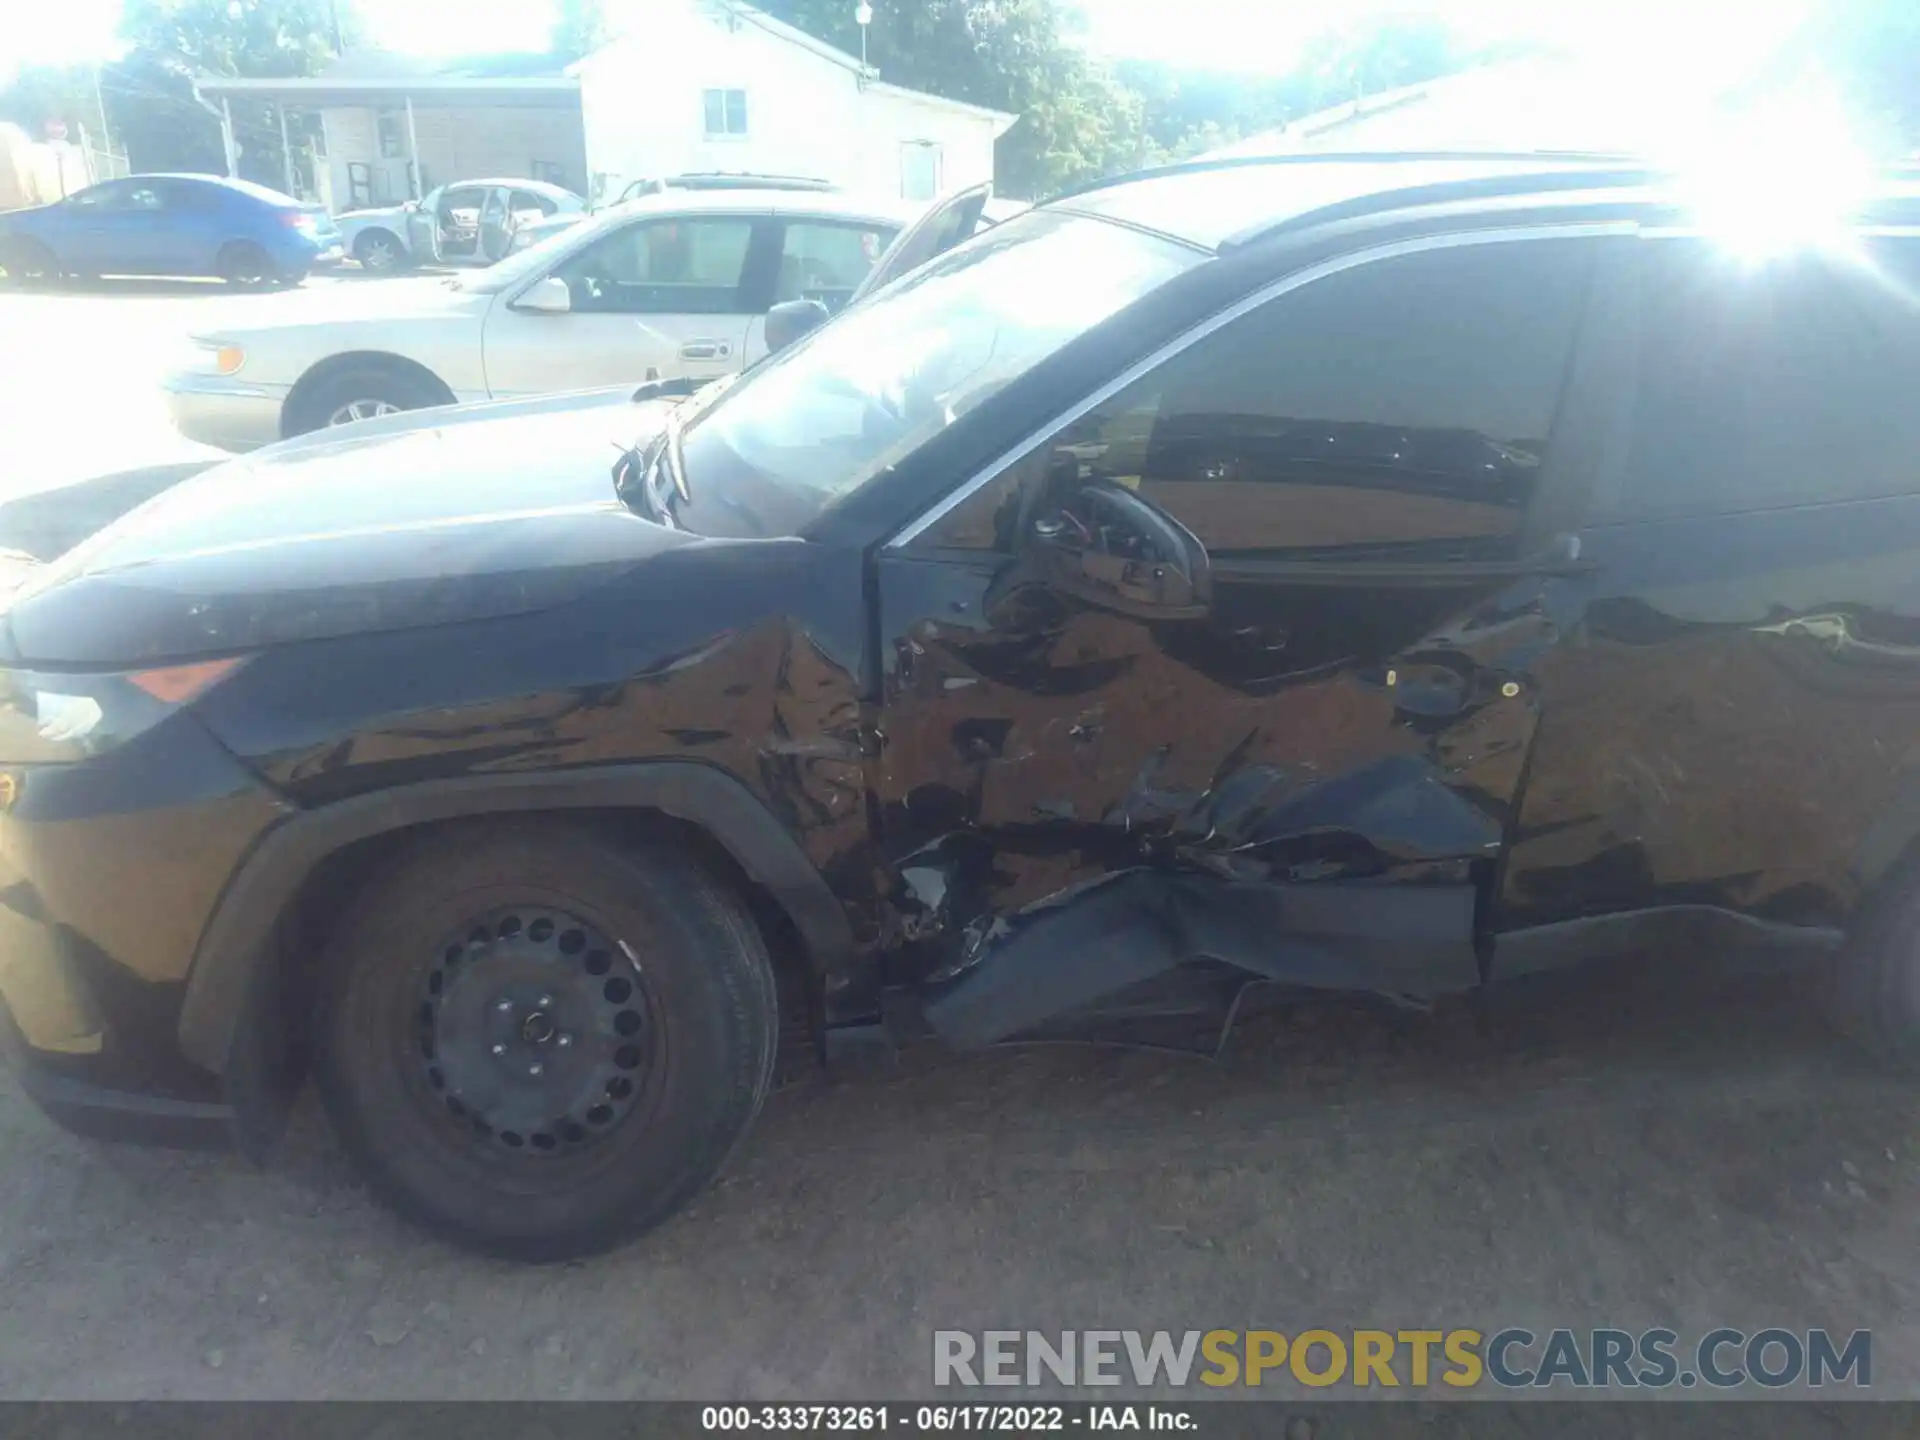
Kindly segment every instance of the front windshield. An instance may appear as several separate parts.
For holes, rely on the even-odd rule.
[[[1202,252],[1101,220],[1040,210],[996,227],[895,282],[748,374],[720,403],[704,406],[683,432],[683,460],[692,495],[691,529],[758,536],[792,533],[1086,331],[1204,257]]]

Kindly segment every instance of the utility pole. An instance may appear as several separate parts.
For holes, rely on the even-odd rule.
[[[96,60],[93,70],[93,84],[99,127],[100,145],[102,153],[110,158],[112,154],[110,137],[104,104],[102,84],[102,62]]]
[[[275,108],[278,118],[286,188],[285,194],[298,196],[295,171],[288,129],[285,102],[281,100],[275,102]]]
[[[220,113],[227,179],[238,178],[238,146],[231,113],[230,98],[223,94]]]

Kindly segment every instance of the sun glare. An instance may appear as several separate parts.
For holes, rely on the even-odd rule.
[[[1875,167],[1837,96],[1826,90],[1802,90],[1774,96],[1737,111],[1718,111],[1678,137],[1666,161],[1680,178],[1683,193],[1700,227],[1742,259],[1757,263],[1788,252],[1810,248],[1845,248],[1851,221],[1874,189]]]

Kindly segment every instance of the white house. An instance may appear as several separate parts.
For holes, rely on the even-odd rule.
[[[318,112],[320,144],[309,161],[289,137],[278,154],[248,166],[253,174],[277,171],[289,190],[305,190],[335,210],[415,198],[442,184],[466,178],[521,175],[551,181],[598,200],[634,180],[697,171],[753,172],[818,177],[863,192],[917,200],[993,177],[994,143],[1017,116],[888,84],[854,58],[738,0],[650,0],[642,24],[563,72],[544,57],[522,56],[431,62],[374,51],[351,52],[318,77],[291,79],[202,78],[198,90],[214,106],[264,99],[281,110]],[[238,162],[230,119],[226,126],[230,174]]]
[[[853,57],[751,7],[726,0],[654,0],[643,25],[572,67],[580,83],[586,150],[597,186],[610,193],[636,178],[698,171],[745,171],[820,177],[861,191],[915,200],[993,178],[994,143],[1017,116],[886,84]]]

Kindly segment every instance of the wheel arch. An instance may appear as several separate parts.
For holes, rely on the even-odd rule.
[[[273,262],[273,254],[269,245],[252,233],[244,232],[226,232],[214,249],[214,271],[216,275],[224,274],[228,257],[237,251],[248,250],[257,252],[270,266]]]
[[[457,399],[451,387],[434,371],[422,363],[394,352],[371,350],[352,350],[327,356],[311,365],[293,385],[282,405],[280,426],[282,438],[291,438],[307,431],[293,428],[294,417],[299,416],[317,388],[333,377],[357,368],[377,368],[408,375],[434,387],[443,397],[439,403],[452,405]]]
[[[402,255],[411,255],[411,249],[405,237],[391,226],[383,223],[371,223],[361,228],[355,233],[351,247],[354,258],[358,259],[363,245],[371,237],[384,236],[391,240]]]
[[[36,250],[50,262],[50,268],[56,272],[60,269],[61,261],[56,247],[42,234],[27,230],[11,230],[0,234],[0,252],[11,250],[31,252]]]
[[[348,891],[395,844],[426,829],[503,817],[558,814],[616,827],[620,834],[667,827],[748,888],[746,896],[777,954],[785,925],[798,943],[814,988],[855,964],[852,928],[824,878],[797,841],[750,790],[722,770],[679,760],[585,768],[560,774],[468,778],[429,782],[343,801],[293,817],[265,835],[230,881],[200,939],[186,985],[178,1027],[179,1048],[192,1061],[227,1078],[245,1149],[268,1137],[303,1064],[270,1044],[277,1019],[299,1004],[299,957],[310,953],[315,910]]]

